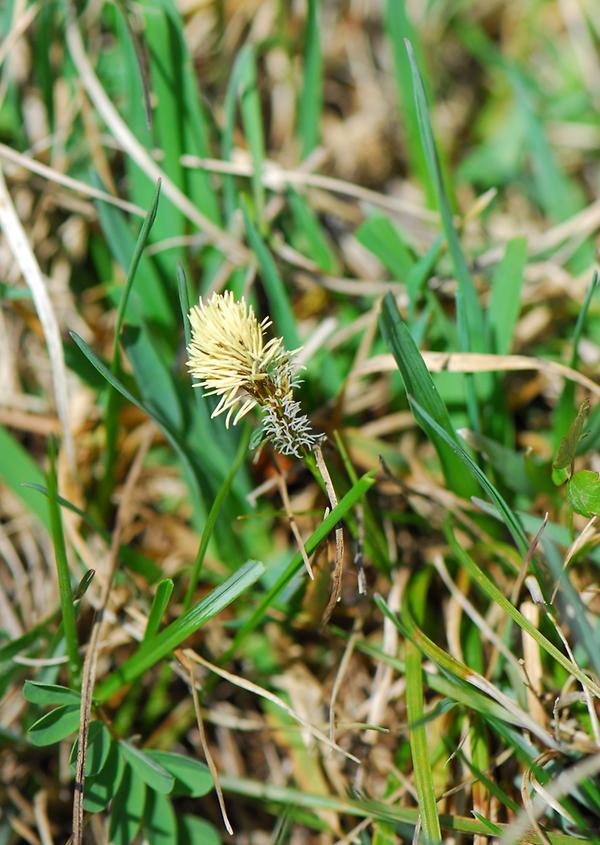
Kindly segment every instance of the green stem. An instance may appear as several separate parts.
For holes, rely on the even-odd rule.
[[[48,503],[51,533],[55,555],[64,634],[68,659],[68,671],[71,684],[78,688],[80,684],[81,663],[78,642],[75,611],[62,522],[58,498],[58,491],[56,467],[56,446],[52,437],[49,443],[49,459],[50,465],[47,475]]]

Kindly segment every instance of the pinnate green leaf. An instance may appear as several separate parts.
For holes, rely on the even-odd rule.
[[[144,812],[146,793],[146,785],[130,765],[125,765],[123,775],[112,805],[109,829],[109,839],[112,845],[129,845],[136,835],[140,827]]]
[[[60,741],[79,729],[80,717],[80,711],[79,704],[63,704],[43,716],[34,723],[28,731],[31,742],[37,746],[46,746]]]
[[[125,741],[121,740],[120,745],[124,757],[144,783],[154,790],[160,793],[167,794],[172,790],[175,782],[173,776],[157,761],[144,752],[129,743]]]
[[[155,750],[148,750],[145,754],[172,775],[175,780],[173,795],[187,795],[193,797],[200,797],[208,793],[213,787],[213,781],[209,770],[206,765],[190,757],[171,752]]]
[[[47,684],[28,680],[24,682],[23,693],[26,700],[32,703],[42,706],[71,705],[79,707],[80,701],[80,694],[66,687],[52,684]]]

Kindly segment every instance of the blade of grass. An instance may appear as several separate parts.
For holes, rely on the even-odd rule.
[[[165,657],[211,619],[235,600],[261,577],[265,571],[262,563],[255,561],[249,561],[221,585],[151,639],[145,640],[131,657],[96,688],[94,697],[100,704],[115,694],[124,686],[130,683]]]
[[[183,604],[184,612],[190,607],[192,599],[197,587],[204,558],[213,530],[224,500],[228,494],[234,478],[247,455],[252,430],[250,426],[246,425],[239,443],[238,450],[230,469],[216,496],[208,514],[202,533],[199,548],[193,566]]]
[[[4,427],[0,425],[0,477],[5,485],[14,493],[39,520],[42,525],[49,531],[51,526],[47,507],[39,497],[31,494],[26,481],[40,484],[44,481],[44,476],[38,465],[30,456],[20,443]]]
[[[119,550],[119,557],[127,565],[129,569],[145,577],[148,582],[153,583],[160,579],[163,571],[154,561],[137,551],[126,546],[122,545]],[[111,533],[97,522],[87,513],[59,494],[56,501],[63,507],[78,515],[87,526],[97,533],[110,545]],[[42,484],[34,483],[26,483],[25,486],[42,494],[47,497],[48,493],[47,487]]]
[[[224,790],[265,802],[306,807],[314,811],[326,810],[357,817],[372,817],[377,819],[416,826],[419,815],[419,809],[401,807],[394,804],[365,799],[353,799],[332,795],[314,794],[292,787],[276,786],[260,780],[253,780],[227,775],[221,775],[221,784]],[[489,829],[486,823],[472,818],[446,814],[439,817],[443,830],[453,830],[469,834],[489,835]],[[590,840],[559,832],[544,831],[551,845],[589,845]],[[537,834],[530,834],[526,842],[542,845],[542,841]],[[497,825],[503,832],[508,825]]]
[[[247,237],[250,248],[258,260],[262,279],[272,315],[278,331],[284,339],[286,347],[290,349],[296,349],[302,346],[296,327],[294,316],[290,304],[285,286],[272,255],[250,219],[247,207],[243,204],[242,208]]]
[[[406,676],[406,703],[409,726],[409,737],[416,791],[421,817],[422,828],[428,842],[441,842],[441,832],[437,810],[426,730],[423,693],[422,661],[421,652],[412,642],[408,641],[405,648]]]
[[[442,427],[436,421],[415,399],[411,397],[411,407],[421,425],[426,424],[449,446],[467,467],[471,474],[488,494],[496,506],[520,553],[525,557],[528,553],[529,545],[528,541],[519,518],[510,508],[499,492],[483,472],[471,458],[463,446]]]
[[[320,135],[320,122],[323,100],[323,64],[320,40],[320,30],[318,17],[319,5],[318,0],[308,0],[303,70],[298,105],[298,129],[302,144],[302,155],[304,159],[318,146]]]
[[[527,619],[502,593],[480,568],[458,542],[449,523],[445,523],[444,532],[452,550],[459,561],[468,571],[484,594],[492,601],[500,606],[503,611],[535,640],[537,644],[559,663],[565,671],[571,674],[595,695],[600,698],[600,685],[587,675],[574,664]]]
[[[251,153],[253,166],[251,179],[254,204],[257,220],[262,221],[265,195],[262,174],[265,151],[261,105],[257,82],[256,61],[256,51],[253,45],[249,44],[244,46],[240,52],[240,79],[238,92],[242,122],[246,139]]]
[[[456,296],[456,317],[459,343],[462,351],[486,351],[483,315],[474,283],[461,247],[455,227],[432,130],[424,87],[412,45],[409,40],[405,38],[405,44],[410,64],[418,122],[429,173],[436,190],[438,206],[458,284]],[[480,430],[475,376],[465,375],[464,379],[466,403],[471,426],[476,431]],[[481,385],[489,383],[489,376],[478,380]]]
[[[561,439],[565,434],[572,420],[576,413],[575,384],[566,380],[554,413],[553,428],[553,440],[555,449],[558,448]],[[579,344],[587,315],[600,278],[598,272],[594,271],[591,282],[586,293],[586,297],[578,314],[573,336],[570,365],[571,369],[577,369],[579,358]]]
[[[375,595],[375,601],[380,610],[392,621],[394,625],[430,659],[446,672],[488,695],[493,702],[497,702],[507,711],[512,713],[521,729],[528,730],[549,748],[556,749],[560,747],[550,733],[540,726],[506,694],[480,674],[455,658],[430,639],[414,621],[406,601],[402,604],[399,619],[380,595]]]
[[[153,599],[144,634],[143,641],[151,640],[157,633],[163,616],[166,611],[173,589],[174,584],[172,579],[168,578],[159,582]]]
[[[50,437],[49,444],[49,467],[47,475],[48,499],[48,506],[52,540],[56,564],[62,618],[65,642],[68,659],[68,672],[71,685],[78,688],[80,683],[81,669],[74,602],[71,586],[71,578],[67,557],[60,508],[58,502],[58,493],[56,467],[56,454],[54,440]]]
[[[203,510],[203,500],[200,486],[195,468],[177,436],[171,429],[168,423],[156,408],[151,408],[140,401],[131,393],[79,335],[75,332],[70,332],[71,336],[77,346],[85,357],[94,367],[121,395],[156,422],[180,459],[186,478],[193,496],[195,506],[200,515]]]
[[[401,318],[394,297],[388,292],[384,297],[380,319],[380,325],[383,336],[391,349],[403,379],[408,396],[421,403],[428,413],[443,430],[449,440],[458,446],[457,436],[453,430],[448,412],[442,399],[408,329]],[[467,497],[478,492],[477,487],[465,472],[461,461],[457,458],[454,448],[450,448],[444,439],[440,437],[432,427],[415,417],[432,442],[439,456],[448,486],[459,495]]]
[[[259,625],[265,614],[277,597],[304,565],[302,554],[297,552],[281,575],[246,621],[240,627],[230,647],[222,659],[222,663],[226,663],[248,634]],[[375,482],[372,471],[362,476],[351,488],[310,537],[304,544],[305,550],[308,555],[312,554],[318,546],[361,498]]]
[[[439,161],[431,124],[425,90],[413,47],[408,39],[404,40],[410,65],[417,117],[421,139],[431,180],[435,187],[438,206],[462,300],[457,301],[457,316],[459,325],[464,324],[465,338],[468,342],[463,351],[485,351],[484,343],[483,316],[476,289],[457,235]]]
[[[525,266],[527,253],[527,242],[525,237],[515,237],[508,242],[505,253],[493,276],[490,305],[488,311],[491,333],[494,343],[494,353],[501,355],[510,354],[514,330],[521,306],[521,291],[523,280],[523,271]]]
[[[441,833],[438,815],[430,753],[428,745],[427,730],[428,717],[424,711],[422,653],[410,639],[405,642],[406,686],[406,703],[408,720],[409,738],[415,785],[423,833],[428,843],[441,842]],[[427,601],[427,591],[431,578],[431,567],[420,570],[408,583],[407,600],[414,609],[417,618],[421,625],[426,613]]]
[[[117,311],[111,366],[112,373],[118,376],[120,369],[120,340],[122,327],[130,294],[137,270],[153,224],[156,216],[160,194],[161,183],[158,179],[149,210],[141,227],[128,270],[126,281]],[[117,450],[119,395],[113,385],[109,383],[107,389],[105,412],[105,429],[104,472],[98,496],[100,513],[105,513],[108,502],[114,486],[114,478]]]
[[[417,34],[408,16],[405,0],[387,0],[385,8],[385,24],[386,32],[392,48],[396,86],[401,112],[403,113],[411,170],[415,173],[425,192],[429,206],[433,205],[435,200],[435,189],[422,145],[415,100],[412,95],[413,83],[410,65],[404,45],[404,39],[408,38],[413,44],[418,45]]]

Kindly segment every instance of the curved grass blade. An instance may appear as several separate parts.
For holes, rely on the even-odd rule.
[[[81,665],[74,602],[71,586],[71,576],[67,556],[60,507],[58,501],[58,486],[56,467],[56,456],[54,439],[50,437],[49,446],[49,469],[47,474],[48,504],[52,541],[55,557],[60,599],[62,621],[68,660],[68,671],[71,684],[78,686],[80,682]]]
[[[458,440],[451,423],[447,409],[436,388],[432,378],[414,341],[407,327],[401,318],[394,298],[391,293],[387,293],[384,298],[379,320],[382,333],[392,352],[402,376],[410,403],[412,397],[425,408],[428,414],[444,432],[446,438],[440,437],[436,430],[415,415],[419,423],[431,440],[439,456],[448,486],[459,495],[467,497],[479,492],[477,486],[465,472],[461,461],[456,455],[454,446],[458,446]],[[449,446],[445,438],[451,441],[453,445]]]
[[[442,427],[436,421],[414,397],[410,397],[411,405],[420,424],[428,424],[434,431],[455,453],[467,467],[472,475],[490,497],[496,506],[519,551],[524,557],[528,554],[529,544],[519,518],[510,508],[499,492],[473,460],[463,446]]]
[[[248,619],[243,623],[234,639],[232,644],[222,659],[223,664],[227,661],[247,635],[259,625],[267,610],[304,564],[301,553],[297,552],[275,584],[271,588]],[[375,482],[372,470],[361,477],[351,488],[305,543],[306,554],[310,555],[335,527],[337,524],[362,497]]]
[[[121,395],[156,422],[159,427],[163,432],[180,459],[197,508],[202,512],[202,496],[195,468],[193,466],[178,438],[156,408],[150,408],[135,397],[76,332],[70,332],[72,338],[83,354],[94,367]]]
[[[107,678],[97,687],[94,697],[100,703],[107,700],[124,686],[130,683],[180,645],[185,640],[236,599],[261,577],[265,570],[262,563],[255,561],[249,561],[220,586],[154,637],[143,642],[135,653],[118,669]]]
[[[319,5],[318,0],[308,0],[303,75],[298,107],[298,128],[302,143],[302,152],[303,158],[307,157],[319,143],[320,131],[320,122],[323,99],[323,64],[320,41],[320,30],[318,16]]]

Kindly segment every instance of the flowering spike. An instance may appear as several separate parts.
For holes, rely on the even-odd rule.
[[[324,437],[312,432],[308,418],[301,413],[301,406],[293,397],[293,389],[300,383],[294,378],[293,356],[298,350],[290,352],[285,349],[282,338],[274,338],[265,343],[264,335],[271,322],[269,318],[258,321],[251,306],[242,298],[237,302],[231,292],[215,294],[207,301],[200,300],[190,311],[189,317],[192,330],[192,338],[188,348],[188,367],[198,387],[205,388],[205,395],[217,395],[219,401],[212,415],[214,417],[226,412],[226,427],[233,420],[234,425],[256,405],[264,410],[263,427],[264,437],[270,440],[279,452],[298,456],[313,449]]]

